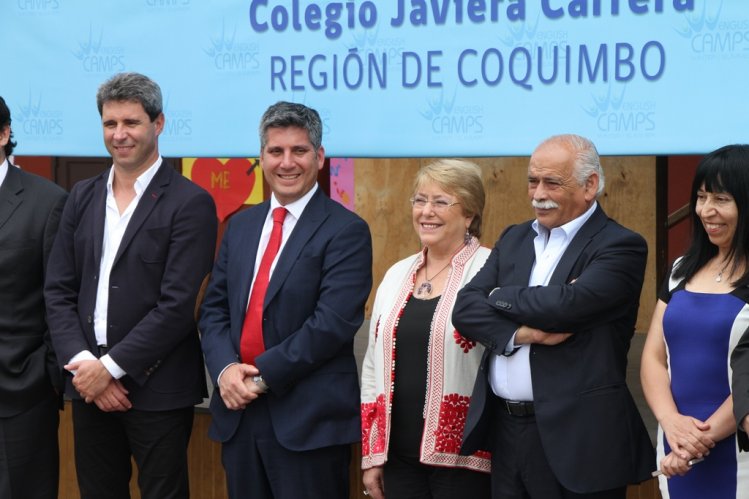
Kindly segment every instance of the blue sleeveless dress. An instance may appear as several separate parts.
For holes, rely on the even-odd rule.
[[[705,421],[730,395],[731,372],[730,354],[743,333],[749,326],[748,289],[739,289],[727,294],[710,294],[685,291],[683,281],[668,279],[660,298],[668,304],[662,321],[667,351],[672,394],[680,413]],[[749,453],[739,454],[735,434],[717,443],[706,458],[683,477],[659,478],[659,484],[663,499],[729,499],[749,498]],[[658,437],[658,462],[671,450],[660,427]]]

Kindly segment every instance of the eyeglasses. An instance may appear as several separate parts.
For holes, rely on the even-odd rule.
[[[457,202],[452,202],[452,203],[442,199],[430,200],[424,197],[417,196],[410,199],[412,206],[417,209],[422,209],[426,207],[427,203],[431,204],[432,208],[435,212],[441,213],[445,211],[452,206],[461,203]]]

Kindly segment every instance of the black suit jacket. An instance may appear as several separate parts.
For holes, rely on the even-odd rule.
[[[270,388],[266,396],[276,439],[287,449],[301,451],[360,441],[359,381],[353,350],[354,337],[364,318],[364,305],[372,285],[371,269],[372,259],[371,238],[366,222],[328,197],[318,188],[306,207],[280,254],[265,296],[263,330],[265,352],[256,358],[256,364]],[[200,326],[207,367],[214,383],[225,366],[239,361],[239,346],[260,236],[270,203],[266,201],[233,217],[223,237],[218,256],[202,308]],[[212,424],[209,435],[223,443],[233,438],[243,413],[227,409],[216,388],[211,401]]]
[[[599,207],[581,228],[561,258],[547,286],[528,287],[528,283],[535,257],[533,241],[536,235],[529,222],[508,228],[499,239],[484,267],[458,295],[453,321],[460,333],[485,345],[487,352],[474,389],[465,432],[463,451],[469,454],[486,445],[493,420],[489,400],[493,396],[488,377],[490,355],[501,354],[517,328],[526,325],[550,332],[573,332],[573,336],[557,346],[531,345],[530,363],[537,424],[545,454],[559,482],[567,489],[579,493],[607,490],[648,479],[655,466],[653,446],[626,384],[627,354],[635,325],[647,254],[646,242],[640,236],[615,223]]]
[[[47,180],[9,165],[7,175],[0,189],[0,417],[9,417],[25,411],[49,395],[51,386],[60,391],[61,382],[45,319],[45,309],[43,295],[44,270],[67,194],[63,189]]]
[[[733,408],[736,420],[739,425],[749,413],[749,329],[746,330],[731,355],[732,381],[732,388]],[[749,451],[749,436],[745,433],[740,425],[737,431],[737,437],[740,450],[745,451]]]
[[[127,226],[112,267],[109,284],[108,325],[107,343],[110,348],[109,355],[127,374],[122,380],[134,409],[166,410],[189,406],[201,402],[206,393],[205,375],[194,316],[195,301],[201,282],[210,270],[214,254],[217,224],[214,202],[208,193],[185,178],[164,162],[144,192]],[[66,204],[50,259],[45,290],[50,328],[60,366],[68,363],[72,357],[84,350],[98,354],[93,321],[104,232],[107,172],[76,184]],[[75,398],[79,397],[68,378],[66,394]]]

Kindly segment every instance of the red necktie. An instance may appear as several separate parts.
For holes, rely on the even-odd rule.
[[[277,254],[281,244],[283,224],[287,211],[284,207],[278,207],[273,210],[273,228],[266,248],[263,254],[256,278],[250,296],[249,303],[242,330],[240,345],[241,362],[254,365],[256,356],[264,352],[263,327],[262,328],[264,299],[267,290],[271,265]]]

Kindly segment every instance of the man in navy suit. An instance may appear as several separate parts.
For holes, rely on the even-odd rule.
[[[43,293],[44,271],[66,197],[66,191],[49,181],[16,168],[8,159],[16,144],[12,139],[10,110],[0,96],[0,497],[31,497],[39,499],[57,499],[59,472],[58,428],[62,381],[46,325]]]
[[[648,249],[642,237],[609,219],[595,200],[603,192],[604,178],[596,148],[588,139],[574,135],[560,135],[544,140],[531,155],[528,171],[528,192],[537,219],[505,229],[483,268],[459,294],[452,319],[461,334],[487,346],[483,366],[478,375],[467,418],[462,451],[470,454],[483,447],[492,450],[492,494],[494,498],[562,499],[573,498],[624,499],[627,485],[648,479],[655,468],[653,447],[626,383],[627,354],[635,326]]]
[[[360,440],[359,391],[357,369],[353,353],[353,338],[363,319],[364,305],[371,288],[372,241],[366,222],[327,197],[316,183],[318,173],[323,166],[322,123],[316,111],[300,104],[280,102],[267,109],[260,124],[261,168],[272,193],[271,199],[232,218],[223,238],[202,308],[200,328],[207,367],[216,387],[211,401],[212,423],[210,437],[222,442],[222,454],[230,498],[318,498],[323,499],[348,498],[350,443]],[[277,233],[280,249],[274,255],[268,280],[263,258],[275,239]],[[259,282],[267,282],[267,289],[257,305],[252,302]],[[283,213],[276,234],[272,213]],[[247,337],[261,345],[245,351]],[[248,313],[248,307],[260,313],[261,318]]]
[[[215,247],[217,219],[212,196],[176,172],[159,154],[158,139],[164,127],[161,91],[155,82],[137,73],[120,73],[103,84],[97,92],[97,104],[102,119],[104,142],[114,161],[111,169],[75,185],[65,206],[49,264],[45,290],[50,328],[59,362],[67,372],[66,392],[72,399],[77,477],[82,498],[130,498],[131,455],[139,468],[138,481],[143,499],[188,498],[187,448],[192,428],[194,406],[206,395],[205,374],[193,312],[201,283],[211,268]]]

